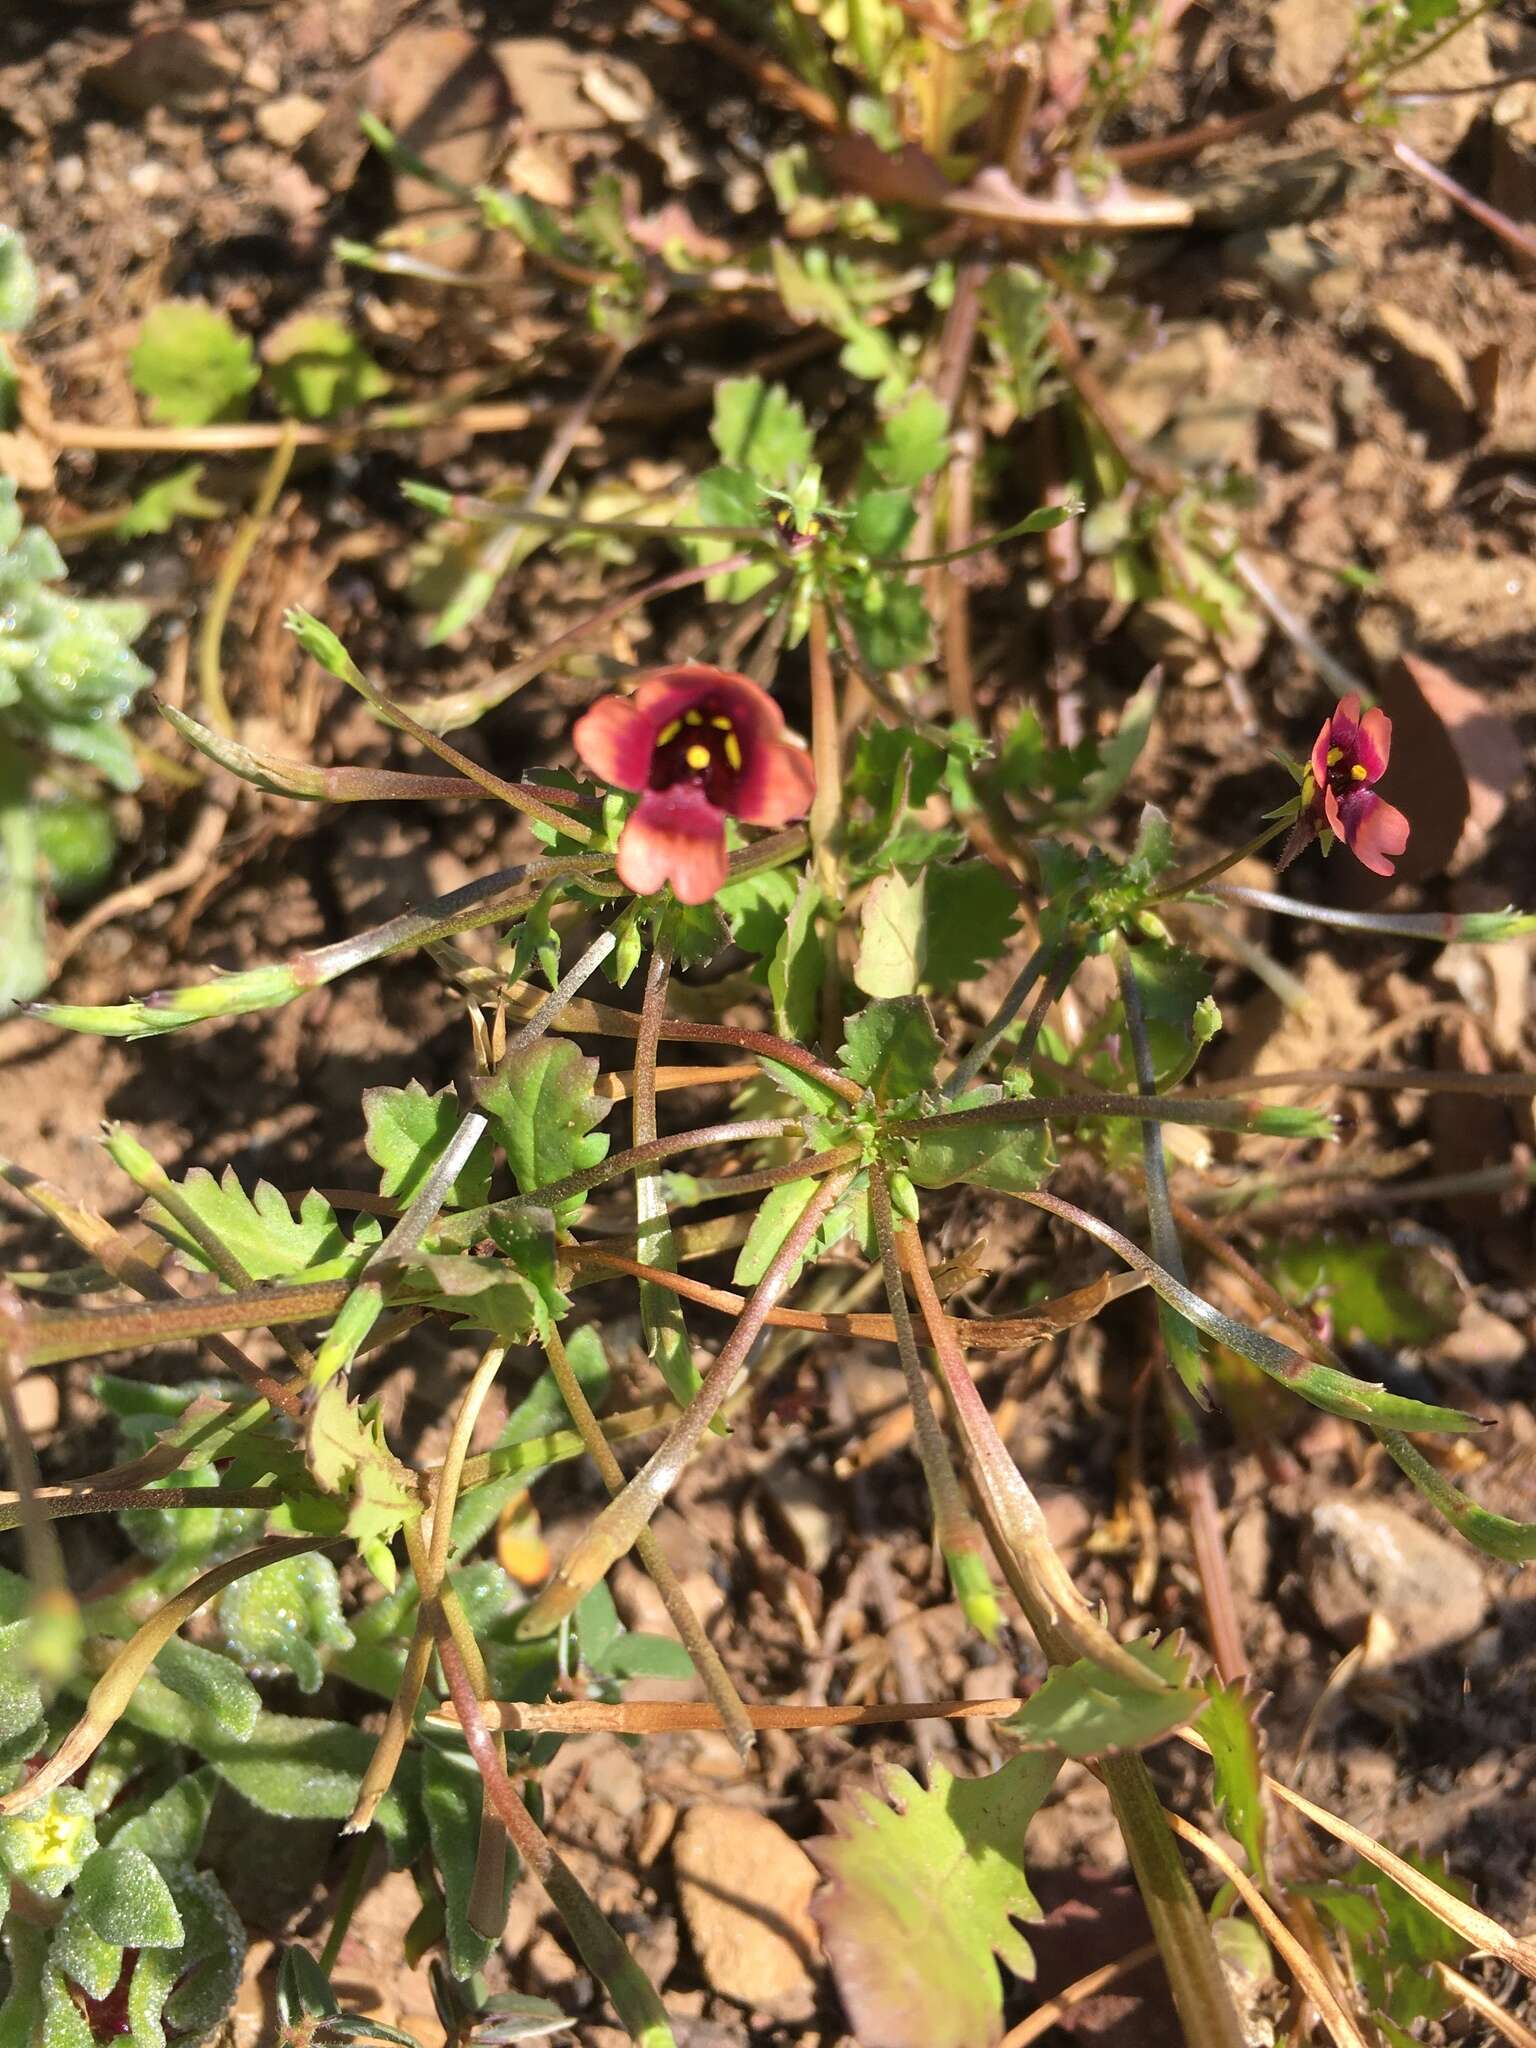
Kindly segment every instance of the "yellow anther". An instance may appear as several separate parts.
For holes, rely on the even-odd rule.
[[[657,746],[664,746],[670,743],[677,735],[681,727],[681,720],[673,720],[658,733],[656,742]]]
[[[709,748],[702,744],[693,744],[686,749],[685,759],[688,766],[695,770],[705,770],[711,763],[711,754]]]
[[[1351,769],[1352,780],[1363,781],[1367,779],[1367,768],[1362,764],[1357,763]]]
[[[723,732],[730,732],[734,729],[731,719],[724,715],[713,715],[709,721],[712,727]]]
[[[723,750],[729,766],[734,773],[741,770],[743,758],[741,748],[734,731],[728,731],[723,741]]]
[[[694,708],[688,710],[684,715],[684,723],[695,728],[703,723],[703,715],[698,709]]]
[[[1343,749],[1338,747],[1332,747],[1327,754],[1327,766],[1332,767],[1338,765],[1343,758]]]

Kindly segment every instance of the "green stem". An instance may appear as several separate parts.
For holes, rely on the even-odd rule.
[[[1284,818],[1275,822],[1245,845],[1189,875],[1176,878],[1153,891],[1147,901],[1153,903],[1176,899],[1202,887],[1256,853],[1290,828],[1293,819]]]

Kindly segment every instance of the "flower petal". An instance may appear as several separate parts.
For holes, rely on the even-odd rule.
[[[727,879],[724,815],[695,788],[680,784],[666,791],[647,791],[623,827],[615,867],[621,883],[639,895],[652,895],[668,882],[681,903],[698,904],[711,898]]]
[[[1356,743],[1355,757],[1358,764],[1366,768],[1366,783],[1376,783],[1385,772],[1390,758],[1393,721],[1381,707],[1373,707],[1361,721]]]
[[[574,725],[572,737],[577,756],[598,779],[624,789],[644,790],[649,776],[656,722],[629,699],[609,694],[595,703]]]
[[[1331,786],[1326,782],[1321,785],[1322,802],[1324,817],[1327,827],[1337,839],[1346,839],[1346,828],[1339,801],[1336,797]]]
[[[1345,843],[1364,866],[1378,875],[1389,876],[1396,872],[1392,857],[1405,851],[1410,832],[1410,822],[1403,813],[1373,791],[1363,788],[1346,794],[1337,807],[1342,821]]]
[[[745,822],[767,826],[780,826],[802,817],[809,811],[816,787],[814,770],[808,753],[776,737],[744,747],[743,767],[732,802],[732,814]]]

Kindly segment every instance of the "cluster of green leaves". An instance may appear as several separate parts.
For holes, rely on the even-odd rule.
[[[45,2040],[62,2048],[93,2048],[97,2040],[126,2034],[135,2048],[164,2048],[169,2036],[191,2045],[208,2037],[229,2010],[239,1983],[246,1946],[245,1932],[215,1876],[195,1867],[218,1782],[211,1768],[184,1774],[151,1760],[151,1746],[126,1729],[99,1750],[81,1784],[62,1785],[33,1806],[0,1820],[0,1866],[12,1891],[2,1927],[9,1982],[0,2009],[0,2040],[16,2044]],[[6,1677],[0,1687],[0,1790],[20,1781],[29,1757],[50,1744],[53,1722],[30,1662],[29,1588],[24,1580],[7,1571],[0,1578]],[[180,1642],[161,1676],[168,1696],[194,1713],[193,1697],[210,1697],[202,1667],[224,1661]],[[230,1666],[230,1680],[259,1704],[247,1684]]]
[[[67,570],[55,544],[42,529],[24,525],[12,481],[0,476],[0,1011],[36,993],[46,979],[42,893],[45,882],[63,897],[90,891],[104,879],[115,849],[110,813],[91,793],[100,780],[123,792],[137,787],[140,773],[125,718],[152,673],[131,650],[148,617],[143,605],[83,597],[62,586]]]

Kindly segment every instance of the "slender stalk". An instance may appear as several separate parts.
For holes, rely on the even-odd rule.
[[[929,1385],[918,1355],[896,1241],[888,1178],[878,1161],[870,1169],[870,1208],[878,1243],[881,1269],[912,1415],[915,1444],[930,1499],[936,1543],[944,1556],[958,1600],[989,1641],[995,1636],[998,1620],[997,1604],[983,1558],[981,1533],[967,1506],[941,1430],[929,1400]]]
[[[362,1894],[375,1844],[359,1839],[353,1846],[333,1911],[330,1927],[318,1959],[319,1969],[328,1976],[334,1967]]]
[[[1054,958],[1054,948],[1050,942],[1042,942],[1028,957],[991,1020],[943,1085],[942,1093],[947,1097],[959,1095],[971,1085],[1012,1023],[1035,984]]]
[[[808,641],[811,707],[811,750],[816,786],[808,819],[815,877],[828,904],[841,903],[843,887],[837,849],[842,800],[841,750],[826,604],[818,600],[812,605]],[[841,1029],[829,1036],[826,1026],[830,1021],[824,1011],[823,1052],[832,1053]],[[836,977],[830,961],[826,980],[835,987]]]
[[[1147,900],[1153,903],[1179,898],[1199,889],[1259,851],[1291,826],[1291,819],[1283,819],[1272,824],[1245,845],[1191,874],[1179,877],[1158,887]]]
[[[582,1959],[606,1989],[622,2022],[641,2048],[675,2048],[675,2040],[658,1996],[613,1929],[534,1821],[509,1779],[454,1637],[440,1614],[435,1620],[440,1660],[468,1747],[482,1778],[488,1811],[493,1812],[527,1868],[537,1877],[561,1916]]]
[[[213,728],[228,738],[235,729],[223,684],[222,639],[232,602],[252,551],[270,516],[289,473],[297,445],[297,427],[289,420],[272,456],[255,502],[239,527],[224,559],[200,627],[198,639],[198,673],[201,698]]]
[[[631,1134],[637,1150],[657,1141],[656,1082],[657,1053],[665,1014],[671,962],[670,939],[660,936],[647,967],[639,1030],[636,1040]],[[679,1297],[645,1279],[638,1288],[641,1321],[648,1351],[671,1395],[682,1405],[696,1393],[700,1382]],[[675,1272],[677,1261],[661,1177],[642,1166],[635,1171],[636,1238],[652,1264]]]
[[[719,1724],[744,1759],[755,1744],[754,1725],[737,1690],[651,1528],[645,1528],[636,1538],[635,1548],[642,1565],[653,1582],[695,1668],[703,1682]],[[572,1420],[611,1497],[616,1497],[624,1488],[624,1474],[566,1354],[557,1331],[551,1326],[543,1339],[550,1368]]]
[[[542,1592],[520,1617],[516,1633],[524,1639],[550,1632],[634,1542],[639,1531],[648,1525],[676,1482],[747,1361],[752,1347],[820,1226],[852,1184],[856,1170],[849,1168],[828,1177],[815,1189],[764,1274],[702,1382],[699,1392],[643,1467],[584,1534]]]

